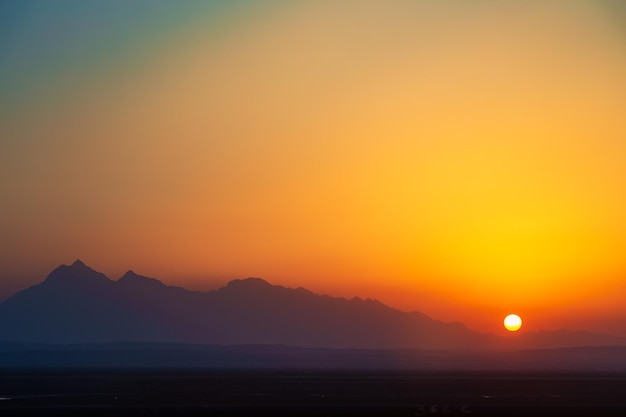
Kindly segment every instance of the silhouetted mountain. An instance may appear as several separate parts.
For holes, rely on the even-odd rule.
[[[160,281],[128,271],[116,282],[78,261],[69,266],[63,265],[57,268],[41,283],[22,291],[0,304],[1,339],[24,342],[59,343],[87,343],[120,341],[215,344],[226,345],[259,344],[335,348],[365,348],[388,349],[406,348],[454,350],[544,348],[583,345],[612,345],[623,344],[622,340],[609,336],[565,331],[518,334],[503,338],[471,331],[460,323],[443,323],[418,312],[403,312],[389,307],[375,300],[347,299],[315,294],[303,288],[292,289],[273,285],[259,278],[234,280],[221,289],[204,293],[166,285]]]

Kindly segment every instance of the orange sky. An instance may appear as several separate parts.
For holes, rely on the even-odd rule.
[[[68,52],[60,63],[38,62],[42,74],[0,99],[0,151],[2,207],[0,222],[0,296],[40,281],[55,266],[78,258],[115,279],[128,269],[188,288],[211,289],[237,277],[258,276],[277,284],[336,295],[372,297],[406,310],[419,310],[439,319],[461,321],[480,331],[500,331],[503,316],[513,311],[524,317],[525,329],[580,327],[626,334],[626,312],[620,303],[625,293],[626,203],[626,29],[614,15],[625,11],[607,1],[515,2],[323,2],[304,1],[249,4],[187,18],[165,34],[151,26],[128,41],[131,46],[102,48],[99,59],[76,61],[82,52]]]

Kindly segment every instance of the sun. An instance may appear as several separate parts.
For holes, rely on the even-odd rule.
[[[519,316],[515,314],[510,314],[505,317],[504,322],[504,327],[509,331],[513,332],[517,331],[521,328],[522,324],[522,320],[521,320],[520,316]]]

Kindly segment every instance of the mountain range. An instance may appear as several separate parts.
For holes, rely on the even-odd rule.
[[[142,276],[130,271],[115,282],[78,260],[70,265],[62,265],[52,271],[44,281],[20,292],[0,304],[1,341],[55,344],[75,344],[116,342],[221,345],[279,345],[308,348],[354,349],[406,349],[460,351],[547,349],[588,346],[626,346],[626,340],[612,335],[567,330],[532,332],[528,331],[502,336],[472,331],[459,322],[441,322],[419,312],[403,312],[371,299],[348,299],[316,294],[303,288],[295,289],[272,285],[258,277],[231,281],[221,289],[207,292],[190,291],[180,287],[169,286],[156,279]]]

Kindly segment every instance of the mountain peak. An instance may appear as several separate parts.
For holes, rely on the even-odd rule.
[[[265,288],[272,287],[272,285],[264,279],[255,277],[251,277],[243,279],[236,279],[229,282],[226,287],[229,288]]]
[[[118,280],[123,280],[132,279],[141,278],[141,276],[133,271],[134,270],[128,270],[128,271],[124,273],[124,275]]]
[[[136,273],[132,270],[128,270],[117,282],[125,285],[130,284],[140,285],[142,284],[155,285],[159,285],[163,286],[164,285],[160,280],[148,277],[143,276]]]
[[[105,275],[92,269],[81,261],[78,259],[70,265],[61,265],[50,273],[44,282],[51,283],[75,283],[98,282],[110,281]]]
[[[76,259],[71,265],[71,267],[79,267],[84,268],[88,267],[79,259]]]

